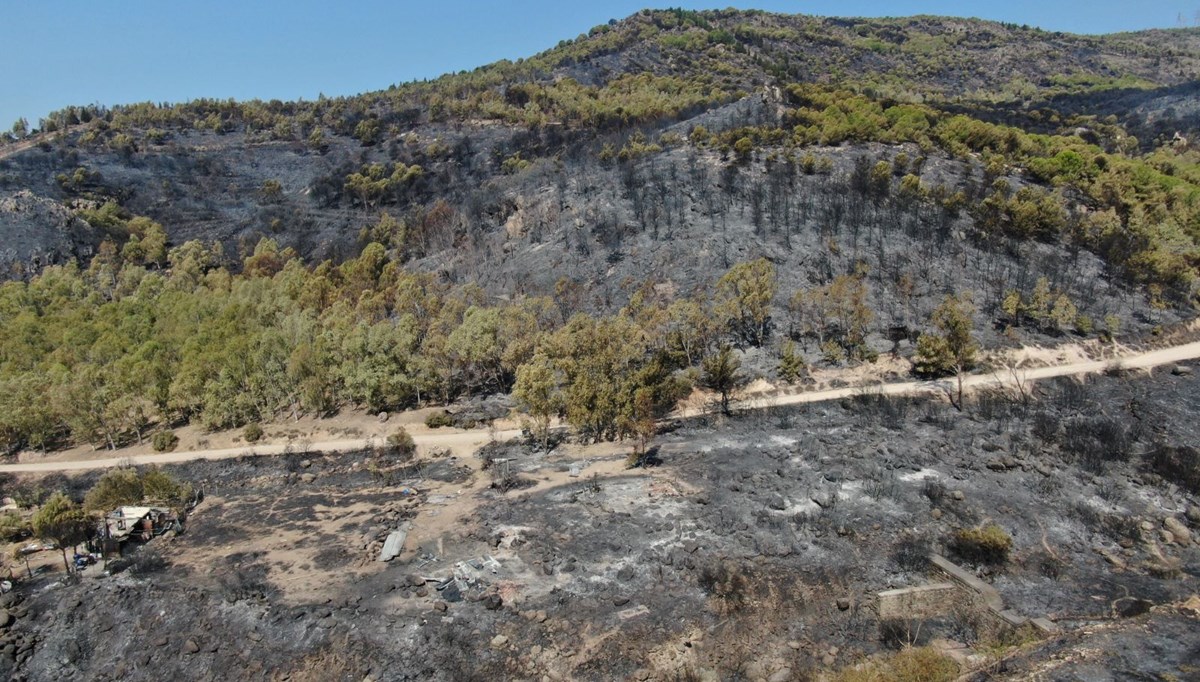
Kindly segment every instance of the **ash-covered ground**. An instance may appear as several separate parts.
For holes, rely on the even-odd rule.
[[[658,437],[650,467],[625,469],[628,446],[561,444],[548,453],[524,443],[495,444],[470,462],[442,456],[394,466],[370,453],[348,456],[295,455],[193,463],[173,469],[207,493],[182,534],[153,541],[112,577],[92,569],[75,583],[33,582],[7,598],[10,625],[0,640],[0,665],[17,680],[289,679],[293,680],[700,679],[805,680],[903,644],[954,641],[972,648],[979,679],[1195,679],[1200,673],[1200,548],[1200,462],[1197,457],[1200,382],[1184,368],[1156,373],[1046,382],[1021,395],[977,395],[962,413],[939,401],[863,397],[796,408],[754,411],[672,425]],[[1000,637],[970,608],[898,629],[878,619],[876,592],[939,581],[925,560],[930,552],[941,553],[993,585],[1012,611],[1053,621],[1063,632],[1050,638]],[[953,540],[957,530],[997,525],[1013,539],[1010,556],[999,564],[966,554]],[[384,539],[397,530],[407,531],[404,551],[390,563],[376,560]]]

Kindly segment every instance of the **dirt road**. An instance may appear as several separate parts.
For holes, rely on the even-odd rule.
[[[1145,369],[1200,358],[1200,341],[1106,360],[1077,362],[1030,369],[1016,369],[967,376],[963,380],[964,389],[1003,387],[1019,389],[1034,381],[1061,376],[1072,376],[1103,372],[1114,368]],[[0,473],[76,471],[102,469],[124,465],[167,464],[203,459],[224,459],[248,455],[259,456],[276,455],[297,451],[294,444],[273,444],[222,449],[197,450],[71,461],[34,462],[0,465]],[[836,400],[861,394],[900,395],[944,394],[957,391],[957,382],[954,378],[936,381],[918,381],[887,383],[798,393],[782,394],[770,392],[746,396],[736,402],[735,407],[741,410]],[[486,429],[415,435],[413,440],[423,448],[449,448],[453,450],[470,450],[487,443],[491,437]],[[312,452],[348,452],[378,444],[378,439],[359,439],[312,442],[306,449]],[[686,409],[674,414],[675,418],[687,418],[714,411],[712,407]],[[518,429],[495,432],[496,439],[504,440],[520,435]]]
[[[23,140],[1,147],[0,148],[0,160],[2,160],[16,154],[32,148],[45,139],[44,136],[38,136]]]
[[[30,462],[0,466],[0,473],[74,471],[102,469],[128,465],[168,464],[205,459],[214,460],[250,456],[267,456],[299,451],[296,444],[272,444],[256,446],[246,446],[235,448],[183,451],[71,461]],[[490,436],[486,429],[413,436],[418,446],[423,448],[474,449],[489,442]],[[305,452],[324,453],[356,451],[380,443],[379,439],[359,439],[307,443]],[[505,440],[520,435],[519,429],[495,432],[496,439]]]
[[[1200,341],[1111,359],[1069,363],[1029,369],[1014,368],[983,374],[970,375],[963,378],[963,389],[1002,388],[1021,390],[1034,381],[1063,376],[1076,376],[1103,372],[1113,369],[1146,369],[1200,358]],[[732,405],[738,409],[760,409],[768,407],[830,401],[867,393],[882,395],[944,395],[958,390],[957,379],[951,378],[933,381],[918,381],[886,383],[790,394],[764,394],[747,396]],[[678,417],[686,418],[714,411],[711,406],[686,410],[677,413]]]

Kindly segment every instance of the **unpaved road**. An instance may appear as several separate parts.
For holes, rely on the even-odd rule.
[[[23,140],[1,147],[0,148],[0,160],[32,148],[37,145],[45,139],[43,136],[37,136]]]
[[[1003,387],[1018,389],[1033,381],[1062,376],[1072,376],[1103,372],[1112,369],[1146,369],[1200,358],[1200,341],[1106,360],[1076,362],[1031,369],[1018,369],[966,376],[963,380],[963,389]],[[0,465],[0,473],[56,472],[104,469],[125,465],[169,464],[194,460],[235,458],[246,455],[265,456],[297,451],[295,444],[274,444],[223,449],[198,450],[71,461],[34,462]],[[886,383],[789,394],[768,393],[748,395],[734,404],[741,410],[836,400],[866,393],[881,395],[943,395],[957,390],[956,379]],[[414,435],[414,442],[426,448],[472,449],[488,442],[491,436],[486,429],[445,433]],[[306,452],[349,452],[378,444],[379,439],[354,439],[309,443]],[[717,408],[705,407],[678,411],[672,417],[685,418],[711,412]],[[519,430],[506,430],[494,433],[496,439],[503,440],[518,436]]]
[[[0,466],[0,473],[74,471],[101,469],[130,465],[171,464],[203,459],[214,460],[250,456],[277,455],[301,451],[296,443],[256,445],[248,445],[235,448],[183,451],[70,461],[30,462]],[[490,436],[486,429],[412,436],[417,445],[429,448],[474,449],[489,442]],[[380,444],[380,438],[352,439],[309,443],[303,451],[316,453],[349,452]],[[495,437],[501,441],[521,435],[519,430],[496,431]]]
[[[963,389],[997,388],[1023,389],[1031,382],[1057,377],[1083,375],[1103,372],[1113,369],[1129,370],[1146,369],[1200,358],[1200,341],[1111,359],[1069,363],[1029,369],[1005,369],[987,374],[975,374],[964,377],[962,383]],[[759,409],[776,406],[829,401],[865,394],[886,395],[945,395],[958,390],[957,379],[949,378],[940,380],[885,383],[789,394],[768,394],[748,395],[732,404],[738,409]],[[676,416],[683,418],[714,412],[713,406],[679,411]]]

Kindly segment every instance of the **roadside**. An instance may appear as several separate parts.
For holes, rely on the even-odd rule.
[[[491,440],[504,440],[521,434],[516,422],[498,420],[492,428],[431,430],[422,424],[428,409],[395,415],[384,422],[363,413],[354,413],[351,423],[326,423],[323,430],[292,428],[282,425],[268,426],[268,435],[274,435],[277,442],[238,445],[233,431],[210,436],[233,442],[225,447],[199,447],[166,453],[150,453],[149,446],[88,453],[83,447],[31,461],[0,465],[0,473],[19,473],[93,470],[125,465],[170,464],[202,459],[220,459],[313,452],[336,453],[365,449],[381,443],[386,436],[402,424],[422,449],[447,449],[457,455],[466,455]],[[1200,341],[1135,353],[1114,353],[1105,359],[1091,359],[1075,345],[1036,353],[1022,348],[1004,368],[963,377],[963,389],[1005,388],[1022,391],[1029,382],[1056,377],[1085,375],[1114,370],[1148,369],[1200,358]],[[865,393],[885,395],[940,395],[957,390],[957,379],[951,378],[934,381],[870,382],[833,388],[797,392],[775,389],[765,382],[758,382],[737,398],[735,407],[744,410],[837,400]],[[700,393],[670,417],[687,419],[714,411],[713,401]],[[1067,357],[1070,361],[1027,369],[1027,363]],[[314,439],[338,433],[351,437]],[[208,439],[197,439],[197,445]]]

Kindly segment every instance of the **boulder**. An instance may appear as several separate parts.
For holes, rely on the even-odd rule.
[[[491,639],[490,644],[491,648],[500,648],[505,646],[508,642],[508,638],[503,635],[497,635]]]
[[[301,481],[306,484],[314,482],[316,479],[316,475],[311,473],[306,473],[301,475]]]
[[[184,654],[194,654],[199,652],[200,648],[197,642],[193,639],[189,639],[184,643],[183,650]]]
[[[1174,517],[1166,517],[1163,521],[1164,529],[1170,532],[1177,544],[1185,547],[1191,545],[1191,533],[1187,527],[1180,521]]]
[[[1171,371],[1172,374],[1178,376],[1190,376],[1193,374],[1193,370],[1190,366],[1182,365],[1175,365]]]
[[[1200,505],[1192,505],[1186,510],[1185,516],[1189,522],[1195,525],[1200,525]]]

